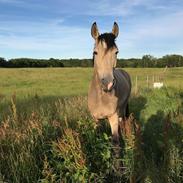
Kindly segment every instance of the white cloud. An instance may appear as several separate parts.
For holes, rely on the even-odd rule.
[[[8,5],[12,7],[17,7],[22,9],[22,8],[27,10],[31,9],[36,10],[40,10],[48,8],[46,5],[46,3],[44,4],[45,3],[40,3],[38,2],[34,3],[30,1],[26,0],[0,0],[0,4]]]
[[[124,16],[134,13],[132,12],[132,8],[133,4],[130,3],[126,0],[119,3],[115,3],[114,1],[105,0],[101,0],[101,1],[96,2],[92,2],[91,1],[89,10],[88,10],[84,13],[88,15],[101,16]]]
[[[145,20],[145,22],[139,22],[134,25],[129,31],[123,31],[123,28],[118,41],[118,44],[122,51],[121,56],[125,54],[125,56],[130,54],[135,56],[136,55],[142,56],[144,54],[151,53],[149,54],[154,54],[158,56],[170,53],[171,52],[178,53],[182,53],[183,51],[183,39],[182,35],[183,29],[183,23],[181,19],[182,16],[183,18],[183,11],[182,11],[175,13],[166,15],[161,17],[153,18],[149,20]]]
[[[85,57],[85,55],[90,56],[90,52],[92,44],[90,36],[90,30],[85,28],[64,26],[60,23],[64,21],[63,19],[54,20],[54,21],[38,23],[34,22],[21,22],[23,21],[17,22],[12,21],[6,22],[0,22],[3,28],[0,28],[0,32],[4,31],[9,34],[4,34],[6,35],[0,33],[0,41],[1,39],[0,49],[3,50],[5,49],[10,51],[11,50],[15,50],[22,53],[22,56],[25,51],[31,53],[32,51],[36,52],[40,52],[39,57],[44,57],[48,54],[54,58],[55,53],[61,57]],[[83,53],[83,50],[86,50],[85,53]],[[91,42],[91,45],[87,44]],[[86,53],[87,49],[89,53]],[[2,50],[1,54],[3,54]]]
[[[83,8],[83,11],[81,12],[77,12],[80,14],[84,14],[94,16],[124,16],[133,15],[135,14],[137,9],[141,7],[142,8],[149,10],[154,10],[160,11],[170,9],[168,10],[172,10],[172,7],[169,7],[165,2],[164,4],[157,0],[131,0],[115,1],[105,0],[101,0],[99,1],[88,1],[86,2],[90,5],[86,6],[89,8]]]
[[[175,6],[170,7],[165,3],[161,3],[157,0],[130,0],[118,1],[119,3],[107,0],[95,1],[85,0],[83,5],[78,4],[75,9],[63,6],[57,7],[53,6],[55,9],[50,8],[49,13],[54,11],[58,12],[56,18],[46,18],[40,15],[39,20],[33,19],[30,21],[19,17],[13,18],[6,15],[0,16],[0,46],[1,54],[3,54],[3,50],[6,50],[6,55],[13,57],[13,53],[18,52],[21,58],[25,52],[30,58],[32,53],[36,53],[40,57],[50,56],[51,57],[57,56],[64,57],[91,57],[93,41],[90,35],[90,27],[83,28],[87,25],[79,26],[74,26],[78,23],[67,22],[67,16],[73,17],[76,15],[89,15],[90,18],[97,16],[97,18],[101,24],[99,24],[100,32],[104,29],[104,31],[110,31],[112,27],[112,23],[109,23],[108,18],[112,19],[118,16],[120,28],[120,35],[117,41],[120,51],[120,57],[124,57],[138,56],[143,54],[147,51],[154,53],[166,54],[170,50],[179,50],[183,48],[183,39],[182,35],[183,29],[183,23],[182,19],[183,15],[183,11],[178,11]],[[27,1],[19,0],[0,0],[0,3],[11,3],[17,6],[23,6],[28,8],[41,5],[36,3],[35,5]],[[139,9],[143,7],[151,13],[156,10],[160,12],[159,14],[151,15],[140,12],[141,16],[139,16]],[[55,1],[60,2],[60,6],[63,3],[71,3],[67,1]],[[62,10],[66,15],[58,14]],[[171,11],[167,11],[167,9],[171,9]],[[77,11],[81,9],[83,11]]]
[[[130,33],[125,33],[123,33],[128,35],[130,34],[130,37],[133,39],[152,39],[157,38],[155,39],[164,38],[173,38],[182,37],[183,27],[183,22],[181,19],[182,16],[183,18],[183,11],[181,12],[179,12],[171,14],[166,15],[162,17],[153,18],[149,20],[145,20],[145,22],[141,22],[141,24],[138,24],[134,25],[134,29],[132,29]]]

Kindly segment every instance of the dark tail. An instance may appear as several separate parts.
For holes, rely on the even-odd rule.
[[[129,116],[129,106],[127,102],[126,111],[125,117],[128,118]]]

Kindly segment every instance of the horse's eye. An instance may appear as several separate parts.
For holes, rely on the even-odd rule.
[[[95,55],[99,54],[95,51],[92,53]]]
[[[118,51],[116,51],[115,53],[117,56],[118,52]]]

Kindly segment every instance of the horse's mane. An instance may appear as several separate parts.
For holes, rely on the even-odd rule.
[[[100,35],[99,34],[98,40],[99,42],[104,41],[105,41],[105,42],[107,45],[107,50],[108,50],[113,47],[116,47],[115,40],[115,35],[111,33],[104,33]]]

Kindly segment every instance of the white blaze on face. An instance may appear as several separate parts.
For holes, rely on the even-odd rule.
[[[114,83],[110,82],[107,87],[108,91],[109,90],[112,88],[113,84]]]
[[[102,45],[104,49],[107,49],[107,45],[105,41],[102,41]]]

